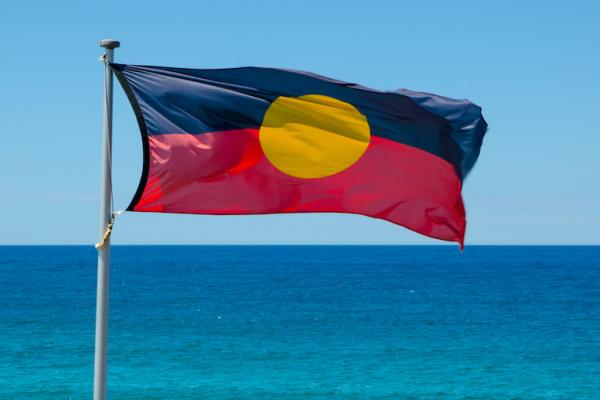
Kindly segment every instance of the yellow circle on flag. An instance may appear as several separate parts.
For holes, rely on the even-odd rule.
[[[329,176],[344,170],[354,164],[365,152],[370,142],[370,129],[366,117],[350,104],[328,96],[310,94],[297,97],[278,97],[270,106],[266,112],[260,129],[259,138],[264,153],[273,166],[288,175],[299,178],[319,178]]]

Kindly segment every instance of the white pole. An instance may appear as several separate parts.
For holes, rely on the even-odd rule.
[[[109,291],[110,245],[110,237],[107,237],[103,245],[98,250],[97,290],[96,313],[95,351],[94,370],[94,400],[106,400],[107,352],[108,315]],[[112,136],[112,112],[113,76],[109,64],[114,58],[114,49],[121,45],[117,40],[102,40],[99,45],[105,49],[104,58],[105,65],[104,86],[105,90],[104,99],[104,113],[101,170],[100,223],[100,240],[102,241],[107,227],[110,222],[112,209],[111,164]]]

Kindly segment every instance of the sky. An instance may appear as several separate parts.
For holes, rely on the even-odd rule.
[[[463,190],[468,222],[466,245],[473,244],[600,244],[600,50],[600,2],[476,1],[304,1],[216,2],[101,1],[5,1],[0,2],[0,41],[3,54],[0,66],[0,114],[2,118],[0,160],[2,225],[0,244],[94,244],[98,238],[103,79],[99,39],[112,38],[122,41],[115,54],[117,62],[197,68],[263,66],[300,69],[383,90],[403,88],[468,99],[481,106],[489,127],[478,163],[465,182]],[[384,221],[353,215],[310,214],[259,216],[212,216],[126,213],[117,219],[112,239],[117,244],[443,244]],[[125,208],[136,190],[141,170],[141,143],[134,115],[120,87],[116,84],[114,116],[114,192],[116,209]]]

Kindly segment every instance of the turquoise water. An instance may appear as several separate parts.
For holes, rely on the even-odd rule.
[[[355,246],[263,247],[113,247],[109,348],[109,399],[583,399],[600,399],[600,247],[468,247],[463,254],[454,247],[366,247]],[[91,399],[92,390],[96,263],[95,250],[90,247],[0,247],[0,399]]]

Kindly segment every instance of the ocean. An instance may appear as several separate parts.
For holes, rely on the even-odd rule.
[[[109,345],[108,396],[114,399],[600,399],[600,247],[468,246],[462,254],[455,246],[114,246],[112,252]],[[96,272],[96,253],[92,246],[4,247],[0,247],[0,399],[92,399]]]

